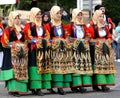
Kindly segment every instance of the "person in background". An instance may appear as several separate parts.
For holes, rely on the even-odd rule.
[[[15,6],[17,10],[18,9],[20,4],[20,0],[16,0]]]
[[[106,12],[106,10],[105,6],[101,5],[96,5],[94,9],[94,11],[99,10],[101,10],[104,16],[105,25],[107,25],[109,29],[111,34],[112,34],[115,27],[115,25],[111,18],[107,16],[105,12]]]
[[[91,43],[90,48],[92,64],[94,72],[93,77],[93,90],[97,91],[101,91],[106,92],[110,90],[111,89],[107,87],[107,85],[110,86],[115,85],[114,74],[116,73],[116,69],[115,69],[112,51],[113,51],[111,47],[112,37],[109,30],[108,26],[105,25],[104,16],[101,10],[96,10],[93,15],[92,20],[90,22],[89,31],[91,35]],[[101,86],[101,90],[99,87],[97,86]]]
[[[69,21],[68,17],[68,13],[62,8],[62,19],[65,21]]]
[[[28,49],[23,30],[21,29],[20,18],[19,14],[17,12],[11,11],[8,17],[8,27],[4,29],[1,39],[2,46],[4,47],[3,50],[4,55],[3,59],[3,63],[1,69],[1,71],[0,80],[5,81],[5,86],[7,87],[8,91],[9,94],[14,96],[19,97],[19,96],[27,94],[28,90],[27,88],[28,78],[28,65],[27,67],[28,59]]]
[[[44,25],[48,23],[50,23],[51,20],[49,11],[45,12],[44,11],[42,18],[42,24]]]
[[[113,34],[114,39],[116,43],[115,46],[116,58],[117,61],[120,62],[120,22],[119,22],[115,29],[114,33]]]

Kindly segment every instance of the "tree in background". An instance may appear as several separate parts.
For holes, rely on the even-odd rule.
[[[111,17],[114,23],[117,24],[118,24],[118,23],[120,20],[120,11],[119,13],[120,9],[120,0],[103,0],[102,4],[106,7],[106,14],[110,17]]]
[[[31,9],[33,7],[37,7],[37,4],[38,0],[32,0],[31,3]]]
[[[78,0],[36,0],[38,1],[37,6],[38,7],[43,11],[47,11],[48,10],[57,2],[59,6],[62,6],[60,7],[64,8],[65,12],[66,10],[69,15],[70,9],[71,8],[75,8],[77,6],[76,1]],[[108,16],[112,18],[112,19],[115,23],[115,24],[119,23],[117,22],[120,21],[120,16],[119,9],[120,11],[120,7],[119,3],[120,5],[120,0],[101,0],[103,1],[102,3],[106,8],[106,13]],[[20,0],[20,4],[19,9],[22,10],[30,10],[31,6],[31,4],[32,0]]]
[[[36,3],[37,7],[38,7],[43,11],[49,10],[54,4],[55,6],[56,1],[57,3],[57,4],[63,8],[65,9],[63,10],[66,10],[69,14],[70,8],[75,8],[76,6],[76,0],[70,0],[72,1],[68,0],[20,0],[20,4],[19,9],[22,10],[30,10],[31,6],[31,3],[33,6],[32,2],[35,1],[37,1],[37,5]]]

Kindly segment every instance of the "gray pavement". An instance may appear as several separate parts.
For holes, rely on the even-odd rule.
[[[49,93],[45,90],[42,91],[45,92],[45,96],[39,96],[31,95],[30,91],[28,94],[29,95],[23,96],[20,97],[25,98],[119,98],[120,94],[120,62],[118,63],[119,62],[115,62],[116,67],[117,71],[117,74],[115,75],[116,85],[109,88],[111,88],[111,91],[106,93],[102,92],[96,92],[92,91],[92,88],[90,87],[85,87],[87,88],[87,92],[83,94],[79,93],[73,93],[69,90],[71,89],[64,89],[68,92],[67,93],[66,95],[50,94],[47,94]],[[9,95],[8,94],[6,88],[4,86],[4,82],[0,82],[0,98],[13,98],[13,96]]]

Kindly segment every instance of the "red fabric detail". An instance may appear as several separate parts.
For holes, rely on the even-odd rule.
[[[16,0],[16,3],[20,1],[18,0]]]
[[[9,35],[10,37],[8,29],[6,28],[3,32],[1,39],[1,43],[4,45],[8,45],[8,44],[4,36],[6,35],[6,36],[9,41]]]
[[[27,40],[31,40],[31,38],[28,32],[29,29],[30,31],[30,24],[28,24],[30,23],[26,24],[24,29],[23,30],[24,34],[25,32],[25,36]]]
[[[110,18],[108,18],[108,22],[112,22],[112,19]]]
[[[31,44],[31,50],[36,49],[36,44]]]

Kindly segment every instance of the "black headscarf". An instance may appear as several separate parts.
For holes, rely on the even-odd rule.
[[[49,11],[45,12],[44,11],[42,18],[42,24],[45,24],[50,22],[51,20]],[[48,16],[48,20],[46,21],[44,21],[44,18],[46,14]]]

